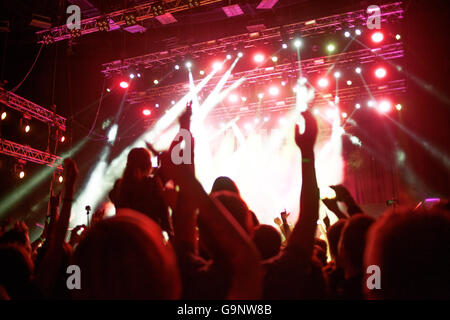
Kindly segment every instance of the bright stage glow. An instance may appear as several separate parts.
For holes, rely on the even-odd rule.
[[[156,78],[153,82],[156,86],[159,82]]]
[[[1,120],[4,120],[6,118],[7,114],[6,112],[2,112],[1,116]]]
[[[392,106],[391,102],[387,100],[382,100],[378,105],[378,106],[377,110],[381,113],[386,113],[392,110]]]
[[[396,34],[395,38],[397,39],[395,40],[400,40],[401,39],[401,35],[400,34]]]
[[[385,68],[380,67],[375,70],[375,76],[380,79],[385,77],[387,73]]]
[[[204,70],[200,70],[199,74],[202,75],[206,74],[205,73]]]
[[[256,53],[258,54],[255,54],[253,58],[256,63],[260,63],[264,62],[265,57],[264,56],[264,55],[260,53]]]
[[[315,115],[319,115],[320,113],[320,111],[316,108],[313,109],[313,114]]]
[[[272,56],[271,59],[273,62],[277,62],[278,61],[278,57],[276,56]]]
[[[348,116],[346,112],[342,112],[341,114],[342,118],[347,118],[347,116]]]
[[[288,47],[289,46],[285,43],[282,43],[282,47],[283,49],[287,49]]]
[[[227,60],[231,60],[232,58],[231,54],[227,54],[226,57]]]
[[[188,69],[192,67],[192,63],[189,61],[188,62],[187,61],[185,65]]]
[[[355,32],[356,35],[359,36],[362,34],[362,33],[360,29],[356,29]]]
[[[244,96],[241,97],[242,102],[246,102],[247,100],[248,99]]]
[[[396,104],[396,106],[395,106],[398,111],[400,111],[402,109],[402,105],[400,104]]]
[[[113,124],[111,128],[108,133],[107,138],[108,138],[108,142],[113,143],[115,143],[114,142],[116,138],[118,129],[118,125],[117,124]]]
[[[261,99],[265,96],[264,95],[263,93],[259,93],[258,96],[259,99]]]
[[[238,102],[238,98],[237,94],[236,94],[232,93],[234,94],[230,94],[228,100],[230,101],[228,102],[234,103]]]
[[[142,114],[142,115],[146,117],[151,115],[151,110],[147,108],[145,108],[141,110]]]
[[[344,34],[345,37],[348,38],[349,38],[351,34],[350,33],[349,31],[345,31]]]
[[[324,78],[320,78],[318,81],[318,86],[322,88],[323,88],[327,87],[329,83],[328,79]]]
[[[275,96],[279,94],[279,88],[275,86],[273,86],[269,88],[269,94],[273,96]]]
[[[327,45],[327,51],[330,53],[334,52],[336,48],[337,47],[333,44],[331,43]]]
[[[108,88],[105,90],[109,93],[112,91],[110,90],[112,89]]]
[[[62,175],[58,177],[58,180],[61,184],[63,181],[64,180]]]
[[[264,122],[268,122],[269,121],[269,117],[267,116],[266,115],[263,119]]]
[[[337,79],[341,77],[341,73],[338,71],[337,70],[334,74],[334,77]]]
[[[238,52],[237,56],[240,58],[243,57],[243,52]]]
[[[128,88],[129,84],[127,83],[129,82],[123,81],[120,82],[120,87],[123,88]]]
[[[355,106],[356,109],[360,109],[361,107],[362,106],[358,103],[356,103]]]
[[[217,61],[213,63],[213,70],[217,71],[222,69],[223,67],[223,63]]]
[[[293,43],[295,48],[300,48],[302,44],[302,41],[299,39],[294,39],[294,42]]]
[[[374,107],[375,106],[375,102],[371,100],[370,99],[367,103],[367,106],[370,107]]]
[[[30,124],[29,126],[28,123],[25,127],[24,131],[27,133],[31,130]]]
[[[60,141],[62,143],[64,143],[65,139],[65,136],[61,136]]]
[[[130,73],[129,76],[130,79],[134,79],[135,77],[134,73]]]
[[[179,70],[180,68],[180,67],[177,63],[174,67],[175,70]]]
[[[352,85],[352,81],[351,80],[347,80],[346,84],[349,86]]]
[[[371,37],[372,41],[376,43],[380,43],[382,40],[383,42],[384,36],[382,32],[377,31],[375,32],[371,35]]]
[[[25,176],[25,172],[24,171],[20,171],[19,176],[20,179],[23,179]]]
[[[357,74],[361,74],[362,70],[360,67],[356,67],[355,70],[355,71]]]

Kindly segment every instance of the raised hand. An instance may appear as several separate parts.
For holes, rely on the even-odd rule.
[[[302,115],[305,121],[305,129],[303,134],[300,134],[299,127],[296,123],[295,130],[295,141],[297,145],[300,149],[303,157],[309,157],[314,155],[313,151],[318,132],[317,122],[313,116],[309,111],[304,111]]]
[[[65,159],[64,162],[64,172],[66,184],[66,187],[73,187],[75,183],[75,181],[78,175],[78,169],[75,163],[72,159]]]
[[[183,112],[179,118],[179,123],[181,128],[188,130],[190,129],[190,121],[192,114],[192,101],[189,101],[186,106],[186,110]]]
[[[335,185],[333,186],[329,186],[335,191],[336,195],[336,200],[339,201],[344,202],[347,204],[355,204],[355,201],[350,193],[347,188],[342,185]]]

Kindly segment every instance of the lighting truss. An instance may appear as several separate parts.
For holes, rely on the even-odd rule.
[[[181,56],[189,54],[195,57],[225,53],[230,46],[236,46],[245,43],[246,48],[255,47],[265,40],[280,41],[287,38],[292,39],[296,34],[305,37],[321,34],[335,33],[337,31],[357,27],[365,27],[367,19],[367,14],[365,9],[338,14],[313,20],[305,21],[279,27],[270,28],[256,32],[246,33],[191,45],[180,46],[166,51],[155,52],[144,55],[102,64],[103,69],[102,72],[105,76],[109,76],[120,73],[127,70],[130,66],[139,65],[147,69],[157,66],[174,62],[177,56]],[[399,21],[403,18],[402,2],[397,2],[393,3],[380,5],[381,13],[381,23],[388,23]],[[203,5],[204,1],[200,3]]]
[[[366,48],[359,50],[316,58],[306,59],[301,62],[302,74],[324,73],[334,65],[341,70],[359,65],[364,65],[381,59],[390,60],[402,58],[404,54],[402,44],[397,42],[392,44],[385,45],[379,48],[375,49]],[[230,86],[238,79],[245,77],[247,83],[263,82],[280,79],[281,80],[287,75],[298,76],[299,66],[298,62],[294,62],[266,68],[261,68],[240,72],[233,73],[233,78],[228,80],[223,89]],[[172,97],[188,93],[190,87],[188,81],[167,86],[152,88],[145,91],[135,92],[130,92],[127,96],[127,103],[132,104],[138,104],[150,102],[157,99],[165,97]],[[205,86],[203,90],[213,89],[221,77],[216,76]],[[196,85],[202,80],[198,80],[194,82]]]
[[[60,130],[65,131],[66,127],[66,119],[63,117],[58,115],[52,111],[46,109],[42,107],[37,104],[27,100],[23,98],[18,95],[0,88],[0,103],[1,103],[11,108],[28,115],[43,122],[46,122],[57,126]]]
[[[54,167],[58,169],[58,170],[62,170],[62,158],[49,153],[45,152],[23,145],[4,139],[0,139],[0,153],[38,164],[44,164],[50,167]]]
[[[153,2],[148,1],[144,4],[133,7],[134,8],[125,9],[109,13],[105,15],[85,19],[81,21],[81,34],[83,35],[93,33],[99,31],[96,25],[98,19],[106,18],[112,21],[115,25],[122,26],[126,26],[125,16],[130,15],[130,13],[136,13],[136,22],[142,21],[151,18],[155,17],[152,8]],[[44,37],[51,37],[54,42],[65,40],[71,38],[71,33],[65,24],[57,27],[36,32],[38,43],[44,43]],[[190,9],[187,1],[173,0],[166,0],[164,3],[165,13],[171,13],[178,12]],[[202,0],[199,5],[202,6],[219,2],[222,0]]]

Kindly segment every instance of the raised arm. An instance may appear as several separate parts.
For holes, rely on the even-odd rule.
[[[302,163],[301,161],[302,175],[302,183],[300,201],[300,211],[299,218],[292,232],[287,245],[288,249],[294,250],[298,250],[307,257],[311,257],[313,249],[315,232],[316,232],[319,208],[319,192],[316,179],[315,167],[314,163],[315,159],[313,148],[316,140],[318,130],[316,121],[309,111],[302,113],[305,120],[305,130],[303,134],[300,134],[298,124],[295,128],[295,142],[301,151]]]
[[[199,212],[198,218],[198,222],[202,229],[205,230],[205,235],[214,251],[213,256],[219,255],[225,258],[229,265],[232,275],[231,287],[227,298],[234,299],[257,299],[261,297],[262,273],[259,254],[246,233],[221,203],[210,198],[201,185],[196,179],[192,171],[184,165],[174,165],[171,161],[169,153],[164,153],[161,167],[165,176],[174,180],[179,187],[182,193],[182,199],[187,207],[191,208],[189,213],[192,214],[192,210]],[[193,229],[190,225],[188,230],[183,231],[183,235],[188,241],[192,241],[192,233]],[[184,218],[191,222],[192,215]]]

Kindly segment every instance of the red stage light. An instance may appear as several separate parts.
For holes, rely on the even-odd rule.
[[[143,116],[147,116],[146,117],[151,115],[151,110],[147,108],[143,108],[145,109],[141,109],[143,110],[141,111]]]
[[[258,53],[254,55],[254,61],[257,63],[262,63],[264,60],[264,55],[260,53]]]
[[[127,81],[121,81],[120,83],[120,87],[123,88],[128,88],[129,85]]]
[[[385,68],[381,67],[375,70],[375,76],[380,79],[385,77],[387,73]]]
[[[275,96],[279,94],[279,88],[275,86],[273,86],[269,88],[269,94],[273,96]]]
[[[327,87],[329,83],[328,79],[324,78],[320,78],[318,81],[318,86],[322,88],[323,88]]]
[[[383,42],[384,36],[382,32],[377,31],[375,32],[371,35],[371,37],[372,41],[376,43],[380,43],[382,40]]]
[[[391,111],[392,107],[392,103],[390,101],[386,100],[381,100],[383,101],[380,101],[377,107],[378,112],[382,113],[386,113],[390,111]]]

